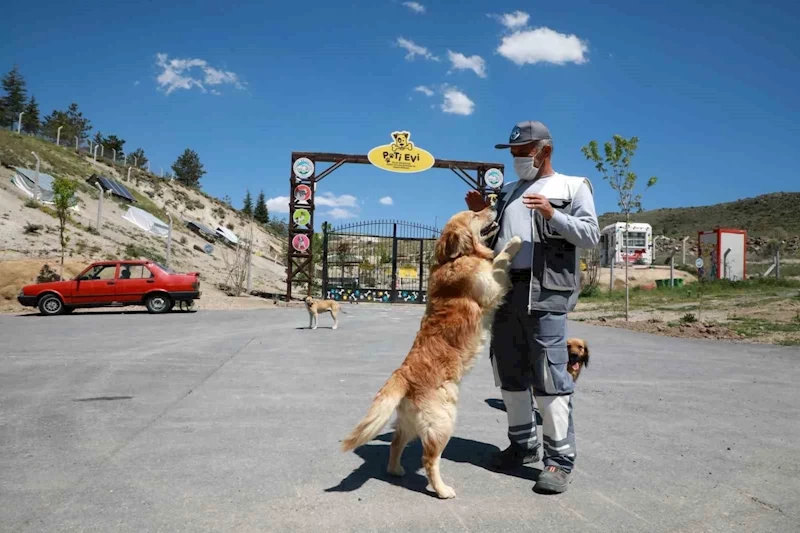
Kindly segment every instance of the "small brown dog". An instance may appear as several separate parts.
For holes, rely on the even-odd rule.
[[[520,250],[522,240],[515,236],[497,256],[483,241],[497,231],[496,212],[489,207],[479,212],[465,211],[454,215],[445,226],[435,248],[436,264],[430,271],[427,304],[416,339],[401,366],[395,370],[376,395],[366,415],[342,444],[342,451],[353,450],[373,439],[382,429],[396,409],[397,419],[389,456],[388,473],[402,477],[405,471],[401,464],[401,455],[407,444],[417,437],[421,438],[423,450],[423,463],[430,485],[440,498],[455,498],[455,491],[444,483],[440,475],[440,457],[454,430],[460,381],[472,367],[488,340],[494,314],[511,285],[508,276],[511,259]]]
[[[573,381],[577,381],[582,369],[584,366],[588,367],[590,354],[588,345],[585,340],[578,338],[569,338],[567,342],[569,356],[568,371],[573,376]]]
[[[333,319],[333,324],[332,329],[336,330],[338,326],[338,314],[340,307],[336,301],[326,300],[316,301],[311,296],[307,296],[304,300],[309,314],[310,322],[309,329],[317,329],[318,319],[319,312],[329,312]]]

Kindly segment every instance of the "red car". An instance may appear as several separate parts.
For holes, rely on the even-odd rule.
[[[92,264],[74,279],[28,285],[22,288],[18,298],[19,303],[28,307],[38,307],[42,315],[57,315],[70,312],[77,308],[144,305],[150,313],[160,313],[169,312],[176,302],[191,302],[200,297],[199,272],[181,274],[155,262],[126,260],[97,262]]]

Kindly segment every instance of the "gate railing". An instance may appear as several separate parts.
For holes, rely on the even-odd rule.
[[[322,285],[324,298],[347,301],[425,303],[427,276],[432,259],[434,247],[441,231],[432,227],[413,223],[387,220],[360,222],[332,228],[327,223],[323,225]]]

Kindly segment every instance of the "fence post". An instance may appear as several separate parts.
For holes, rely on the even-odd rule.
[[[129,166],[127,174],[127,179],[126,181],[130,182],[130,178],[131,170],[132,167]]]
[[[391,277],[392,281],[390,299],[391,302],[395,302],[397,290],[397,230],[397,225],[396,221],[393,225],[392,259],[392,275]]]
[[[616,261],[617,254],[616,243],[616,235],[612,239],[611,248],[613,251],[611,258],[610,265],[610,282],[609,293],[613,292],[614,286],[614,269]]]
[[[670,257],[670,288],[674,288],[674,251],[673,253]]]
[[[171,254],[172,230],[173,226],[173,220],[170,214],[166,213],[169,220],[169,224],[167,244],[166,251],[166,265],[169,269],[170,264]]]
[[[114,164],[116,164],[117,154],[117,150],[112,148],[113,156],[113,160]]]
[[[329,230],[327,222],[323,222],[323,244],[322,267],[322,299],[326,299],[328,292],[328,258],[329,236]]]
[[[59,126],[57,130],[57,138],[56,143],[59,147],[60,145],[60,133],[63,126]]]
[[[419,298],[422,298],[423,289],[424,267],[424,257],[423,259],[424,251],[424,239],[420,239],[420,247],[419,270]]]
[[[40,158],[35,152],[31,152],[36,159],[35,178],[35,182],[34,198],[37,202],[40,197],[39,173],[40,167]]]
[[[77,136],[75,136],[75,149],[77,153],[79,150],[79,140]]]
[[[102,213],[103,199],[104,193],[99,181],[96,181],[95,184],[99,192],[99,199],[98,206],[96,228],[99,235],[101,228],[101,219]]]
[[[24,112],[20,112],[18,116],[18,124],[17,133],[21,135],[21,131],[22,117],[25,113]],[[13,124],[13,118],[12,120],[12,126]]]
[[[775,264],[776,266],[775,271],[775,275],[776,279],[780,279],[780,250],[778,249],[775,254]]]
[[[98,144],[96,144],[94,145],[93,154],[93,158],[96,163],[97,160],[97,156]]]

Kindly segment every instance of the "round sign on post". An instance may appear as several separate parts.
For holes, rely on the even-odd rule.
[[[308,210],[304,209],[296,209],[293,214],[293,220],[297,225],[302,226],[307,226],[310,222],[311,216]]]
[[[304,203],[308,203],[311,198],[312,194],[311,188],[308,185],[303,184],[297,185],[294,190],[294,195],[295,201]]]
[[[697,258],[695,262],[696,268],[700,269],[701,268],[704,266],[704,262],[702,258]]]
[[[296,176],[301,179],[307,179],[311,177],[314,173],[314,163],[310,159],[305,157],[301,157],[296,160],[293,165],[293,171]]]
[[[308,249],[310,245],[310,241],[307,235],[301,234],[296,234],[292,240],[292,245],[295,250],[299,252],[304,252]]]
[[[499,169],[495,168],[491,168],[486,171],[484,175],[485,184],[494,189],[498,189],[502,187],[504,180],[503,173]]]

